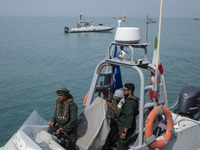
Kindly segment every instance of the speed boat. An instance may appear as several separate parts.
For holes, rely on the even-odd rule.
[[[138,80],[141,85],[136,85],[140,88],[139,96],[139,114],[137,117],[137,126],[130,143],[128,147],[129,150],[147,150],[151,149],[172,150],[187,150],[200,149],[200,94],[200,87],[194,86],[186,86],[181,89],[179,98],[169,107],[168,104],[165,83],[163,75],[162,65],[157,58],[159,58],[159,37],[155,42],[153,59],[151,63],[147,58],[148,52],[147,48],[149,43],[141,43],[140,30],[138,27],[121,27],[119,26],[116,31],[114,41],[109,44],[106,57],[96,66],[90,87],[90,88],[83,101],[83,110],[79,117],[78,134],[78,138],[75,149],[86,150],[101,149],[105,142],[110,129],[110,112],[105,102],[113,100],[113,86],[116,82],[120,82],[119,78],[117,78],[116,73],[119,73],[123,75],[124,72],[114,70],[121,68],[125,71],[126,76],[130,81]],[[35,111],[34,111],[21,127],[1,149],[2,150],[65,150],[59,143],[59,139],[47,132],[49,128],[46,121]],[[149,72],[149,76],[145,76],[147,71]],[[144,82],[149,80],[149,84]],[[137,55],[139,51],[140,55],[138,57]],[[110,149],[116,149],[114,146]],[[139,79],[134,78],[139,76]],[[147,97],[150,97],[150,102]],[[118,54],[114,56],[113,54]]]
[[[114,29],[114,27],[111,27],[105,26],[102,24],[94,25],[84,19],[83,15],[81,13],[80,17],[80,21],[77,22],[76,27],[74,27],[70,29],[68,28],[70,27],[64,27],[64,32],[67,33],[71,33],[86,32],[97,32],[110,31]]]

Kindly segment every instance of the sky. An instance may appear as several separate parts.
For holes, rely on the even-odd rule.
[[[0,16],[64,16],[68,17],[72,16],[74,17],[78,16],[82,12],[85,16],[92,17],[112,17],[125,15],[129,17],[144,17],[148,14],[150,16],[154,17],[158,17],[159,15],[160,4],[160,0],[0,0]],[[163,11],[163,17],[185,17],[200,18],[200,0],[164,0]]]

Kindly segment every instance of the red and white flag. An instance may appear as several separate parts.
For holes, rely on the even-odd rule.
[[[157,81],[158,85],[157,91],[155,95],[154,94],[154,91],[152,90],[149,91],[149,96],[152,101],[153,101],[154,96],[160,101],[158,102],[166,101],[167,103],[167,98],[165,85],[164,74],[163,68],[160,58],[159,59],[158,68],[159,72]],[[157,50],[157,37],[155,37],[154,53],[153,54],[152,64],[156,67]],[[151,78],[150,85],[154,85],[155,79],[155,74],[151,72]]]

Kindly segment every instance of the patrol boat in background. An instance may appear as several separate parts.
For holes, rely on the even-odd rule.
[[[115,36],[114,41],[109,45],[106,58],[101,61],[96,67],[90,87],[89,92],[87,93],[84,101],[83,110],[79,117],[78,138],[75,149],[86,150],[101,149],[106,141],[107,135],[110,129],[109,124],[110,124],[109,111],[105,102],[113,99],[113,85],[117,80],[115,77],[114,70],[119,69],[118,66],[128,70],[130,74],[127,78],[132,81],[136,80],[140,80],[140,85],[135,86],[140,87],[139,114],[137,120],[137,127],[135,132],[132,137],[128,150],[147,150],[151,149],[174,150],[179,150],[200,149],[200,120],[200,87],[191,86],[187,86],[181,89],[179,98],[174,103],[172,106],[168,107],[166,89],[163,75],[162,66],[159,62],[159,49],[161,22],[161,14],[160,12],[158,42],[155,42],[154,54],[152,62],[148,61],[147,57],[148,49],[147,51],[148,43],[140,43],[140,29],[135,27],[118,27]],[[47,132],[48,128],[47,121],[42,118],[35,110],[21,127],[5,145],[0,150],[40,150],[44,149],[57,150],[65,150],[59,143],[59,138],[51,135]],[[148,80],[150,77],[145,77],[145,76],[144,72],[148,71],[151,75],[151,80],[147,85],[144,79]],[[139,79],[135,79],[132,74],[131,75],[133,69],[139,77]],[[142,54],[142,58],[140,57],[136,60],[136,51]],[[146,97],[148,91],[150,94],[151,102]],[[115,51],[118,55],[116,58],[113,55]],[[176,107],[175,111],[170,110]]]
[[[74,27],[70,29],[68,28],[70,27],[64,27],[65,34],[66,33],[72,33],[87,32],[98,32],[109,31],[114,29],[114,27],[111,27],[105,26],[102,24],[96,25],[92,25],[91,22],[86,21],[84,18],[82,12],[80,15],[80,21],[77,22],[76,27]]]

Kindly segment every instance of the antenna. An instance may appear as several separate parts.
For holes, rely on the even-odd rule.
[[[146,43],[148,43],[148,24],[151,23],[156,23],[156,21],[152,19],[147,15],[146,26]]]

